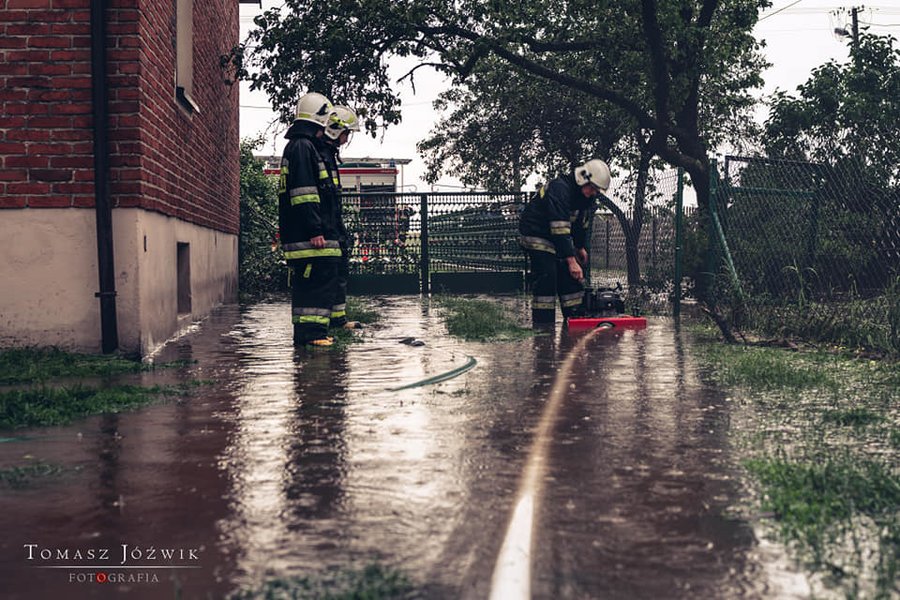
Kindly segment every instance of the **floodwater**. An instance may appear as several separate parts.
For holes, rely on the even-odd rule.
[[[0,586],[4,598],[222,598],[271,578],[316,577],[325,571],[361,569],[372,562],[403,571],[422,598],[489,598],[492,579],[537,429],[563,360],[579,339],[562,331],[514,342],[466,343],[449,338],[436,310],[417,296],[367,300],[382,314],[380,321],[359,333],[364,340],[343,350],[296,350],[290,343],[289,305],[276,303],[224,307],[193,330],[165,347],[155,360],[192,360],[185,369],[163,369],[135,376],[149,383],[205,380],[191,397],[130,412],[92,418],[64,427],[6,433],[21,439],[0,443],[0,468],[37,461],[65,467],[63,473],[18,488],[0,487]],[[704,384],[690,355],[690,341],[667,319],[651,319],[646,331],[603,332],[592,337],[577,356],[545,449],[531,535],[531,553],[523,562],[533,598],[760,598],[805,596],[803,582],[775,552],[765,551],[741,506],[742,490],[729,440],[730,410],[725,394]],[[388,391],[462,366],[472,356],[477,367],[443,383]],[[426,342],[420,347],[399,342],[409,336]]]

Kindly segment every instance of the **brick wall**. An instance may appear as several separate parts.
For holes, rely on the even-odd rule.
[[[238,3],[233,0],[198,0],[194,6],[194,95],[201,112],[190,114],[179,105],[174,94],[175,50],[175,2],[171,0],[109,0],[107,19],[107,44],[110,157],[110,190],[114,206],[137,206],[234,234],[239,225],[238,89],[225,83],[218,59],[239,39]],[[94,204],[90,42],[90,0],[0,0],[0,208],[89,207]]]

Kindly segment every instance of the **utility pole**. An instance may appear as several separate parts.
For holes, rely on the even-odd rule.
[[[835,34],[842,37],[851,37],[853,50],[858,49],[859,41],[859,26],[858,13],[865,8],[863,6],[857,7],[850,7],[851,23],[851,30],[849,33],[844,27],[839,27],[834,29]],[[835,10],[833,14],[837,15],[843,12],[844,9]]]

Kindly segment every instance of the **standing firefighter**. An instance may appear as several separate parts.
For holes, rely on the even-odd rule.
[[[608,166],[601,160],[593,159],[578,167],[572,173],[556,178],[538,192],[526,206],[520,218],[519,230],[521,234],[520,242],[529,257],[533,297],[532,308],[533,324],[554,323],[557,295],[565,318],[576,315],[583,302],[583,266],[587,267],[588,254],[585,248],[595,207],[595,197],[609,188],[611,178]]]
[[[294,345],[331,346],[334,340],[327,333],[330,317],[337,292],[337,274],[341,255],[334,206],[335,196],[325,163],[317,148],[333,109],[331,102],[323,94],[307,93],[298,102],[295,121],[285,136],[289,141],[282,157],[279,187],[279,224],[282,249],[292,271],[292,316]]]
[[[358,321],[348,321],[346,315],[346,292],[349,273],[349,255],[352,245],[342,216],[341,187],[338,166],[340,162],[339,148],[348,143],[353,133],[360,131],[359,120],[355,112],[344,106],[335,106],[324,132],[324,156],[328,170],[331,175],[335,197],[334,207],[341,251],[341,259],[338,270],[338,279],[337,292],[330,317],[332,327],[341,327],[349,329],[356,329],[362,326]]]

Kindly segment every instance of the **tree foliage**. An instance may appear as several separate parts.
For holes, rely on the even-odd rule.
[[[850,164],[871,184],[884,186],[897,183],[900,176],[900,138],[897,134],[900,117],[900,51],[894,47],[896,40],[889,36],[878,36],[862,33],[857,44],[851,44],[851,60],[843,64],[830,61],[814,70],[809,80],[798,88],[795,96],[780,90],[775,94],[769,119],[766,124],[765,146],[770,155],[785,158],[818,162],[837,167],[843,164]]]
[[[414,79],[417,67],[430,66],[451,76],[457,84],[473,75],[484,60],[495,59],[543,81],[549,86],[579,93],[594,102],[606,101],[628,116],[645,134],[652,153],[690,172],[702,205],[708,196],[708,149],[718,141],[706,132],[728,132],[715,125],[724,117],[732,117],[752,103],[747,89],[760,83],[759,72],[763,63],[751,32],[760,8],[770,5],[768,0],[617,0],[530,0],[518,3],[483,0],[394,0],[336,0],[324,11],[321,5],[303,0],[285,0],[284,9],[270,9],[255,19],[256,28],[232,56],[239,76],[251,79],[251,87],[266,90],[285,120],[289,120],[295,99],[304,91],[313,88],[364,110],[367,130],[399,122],[399,99],[387,72],[390,57],[412,57],[419,63],[406,75]]]
[[[452,173],[466,184],[494,190],[521,189],[528,174],[536,173],[546,179],[571,169],[588,158],[599,157],[609,161],[613,147],[625,132],[626,118],[612,107],[595,101],[569,89],[549,85],[546,81],[509,68],[507,64],[495,57],[488,57],[481,62],[463,83],[440,95],[435,107],[444,112],[444,116],[417,146],[428,167],[426,179],[433,183],[444,173]]]
[[[881,289],[895,276],[900,242],[900,140],[897,134],[900,121],[900,52],[893,37],[873,35],[863,32],[856,43],[851,42],[850,60],[842,64],[832,60],[814,70],[808,81],[798,87],[796,95],[777,92],[766,127],[765,146],[771,156],[820,163],[824,174],[816,203],[820,216],[814,268],[823,282],[831,288],[842,290],[849,285],[863,289]]]
[[[264,173],[264,163],[253,155],[253,151],[262,144],[262,139],[243,139],[240,145],[240,216],[241,226],[239,242],[239,287],[242,294],[257,295],[285,288],[286,269],[279,251],[275,249],[278,230],[277,193],[275,180]]]

